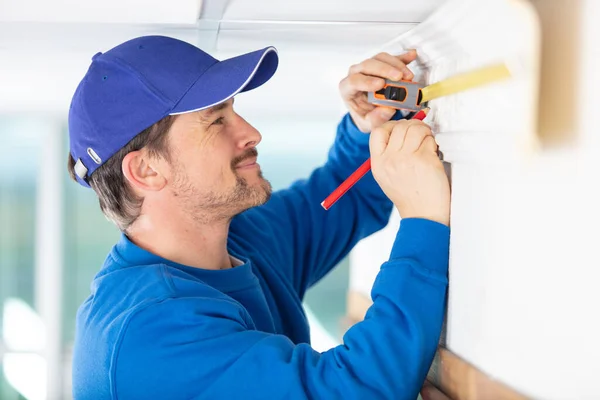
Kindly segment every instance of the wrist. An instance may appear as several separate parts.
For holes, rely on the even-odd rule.
[[[431,221],[436,222],[445,226],[449,228],[450,222],[449,214],[448,216],[446,213],[425,213],[416,211],[408,210],[404,207],[401,208],[397,206],[395,206],[400,215],[401,219],[422,219]]]
[[[365,126],[361,122],[361,118],[354,111],[350,110],[349,109],[348,115],[349,113],[349,119],[354,128],[361,133],[366,135],[371,131]]]

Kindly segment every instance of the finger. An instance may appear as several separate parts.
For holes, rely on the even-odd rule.
[[[349,75],[340,82],[339,89],[343,96],[350,96],[360,91],[376,91],[382,89],[385,85],[385,80],[379,77],[368,76],[360,73],[356,73]]]
[[[389,64],[393,67],[401,71],[402,71],[403,75],[401,79],[407,80],[411,80],[415,77],[411,70],[407,67],[405,63],[400,60],[399,57],[396,57],[388,53],[380,53],[374,57],[374,58],[380,61],[385,62]]]
[[[394,129],[389,140],[388,149],[395,151],[400,151],[404,144],[406,137],[407,132],[410,127],[414,125],[423,124],[423,122],[416,120],[400,120]]]
[[[361,112],[363,116],[372,111],[376,108],[376,106],[372,104],[365,101],[356,101],[354,103],[357,109]]]
[[[432,136],[431,128],[423,123],[418,124],[414,124],[409,126],[407,130],[403,146],[401,148],[402,151],[413,153],[417,151],[422,145],[427,136]]]
[[[424,137],[417,151],[423,153],[435,155],[435,157],[439,159],[439,157],[437,151],[439,147],[432,134],[428,136]]]
[[[370,122],[372,130],[380,126],[392,118],[396,111],[394,108],[380,106],[369,112],[364,117]]]
[[[363,120],[367,114],[375,109],[377,107],[373,104],[368,102],[367,94],[363,92],[361,93],[356,93],[349,98],[345,98],[348,108],[358,114]]]
[[[401,54],[395,57],[397,58],[406,65],[407,65],[416,59],[418,54],[416,50],[414,49],[410,49],[405,53]]]
[[[381,61],[374,58],[371,58],[364,61],[359,64],[354,65],[350,68],[349,75],[360,74],[384,78],[392,80],[398,80],[402,79],[403,73],[402,71],[394,67],[386,62]]]
[[[396,121],[389,121],[371,131],[369,142],[370,151],[371,155],[379,155],[383,154],[388,146],[388,144],[392,131],[397,123]]]

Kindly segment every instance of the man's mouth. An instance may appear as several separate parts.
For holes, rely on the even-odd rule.
[[[236,167],[238,169],[252,168],[258,166],[257,159],[257,157],[253,157],[248,159],[247,159],[239,163]]]
[[[242,155],[233,160],[232,164],[234,169],[239,169],[254,168],[258,166],[257,160],[258,156],[258,153],[255,147],[247,151]]]

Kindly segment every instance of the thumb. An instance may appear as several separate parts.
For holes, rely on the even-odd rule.
[[[375,129],[391,119],[396,112],[395,108],[385,107],[377,107],[368,113],[365,117],[371,124],[371,130]]]

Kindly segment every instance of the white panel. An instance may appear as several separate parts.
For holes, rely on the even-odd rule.
[[[431,83],[460,72],[496,61],[506,60],[514,73],[512,80],[432,101],[432,115],[428,117],[447,160],[452,161],[452,227],[450,269],[450,290],[447,344],[450,349],[485,372],[528,396],[541,399],[598,399],[600,394],[596,381],[598,370],[600,323],[597,317],[600,294],[596,287],[600,277],[595,228],[600,222],[597,155],[600,150],[600,122],[597,110],[600,105],[599,84],[600,53],[598,48],[600,3],[595,0],[538,2],[575,10],[576,19],[565,23],[565,15],[554,9],[556,23],[546,26],[551,32],[564,22],[581,40],[547,44],[558,64],[544,65],[544,71],[553,70],[557,73],[546,83],[555,84],[557,79],[567,81],[566,87],[574,91],[579,105],[569,117],[577,121],[566,134],[577,140],[549,147],[537,130],[540,43],[538,19],[529,2],[513,0],[465,0],[452,2],[412,31],[378,48],[394,52],[414,46],[420,51],[422,79]],[[352,268],[379,268],[380,256],[352,264]],[[576,48],[568,58],[562,56],[565,46]],[[389,242],[391,233],[383,233],[379,240]],[[572,68],[573,74],[564,73],[563,64]],[[369,249],[359,248],[363,255]]]
[[[373,284],[379,271],[379,267],[385,262],[389,260],[390,253],[400,224],[400,217],[395,207],[388,225],[380,231],[373,235],[362,240],[352,251],[349,257],[350,263],[349,288],[353,291],[365,296],[370,299]]]
[[[82,23],[86,22],[129,23],[180,23],[195,24],[199,18],[202,0],[177,0],[176,6],[171,2],[156,0],[112,0],[96,1],[74,0],[0,0],[0,21],[67,22]]]

